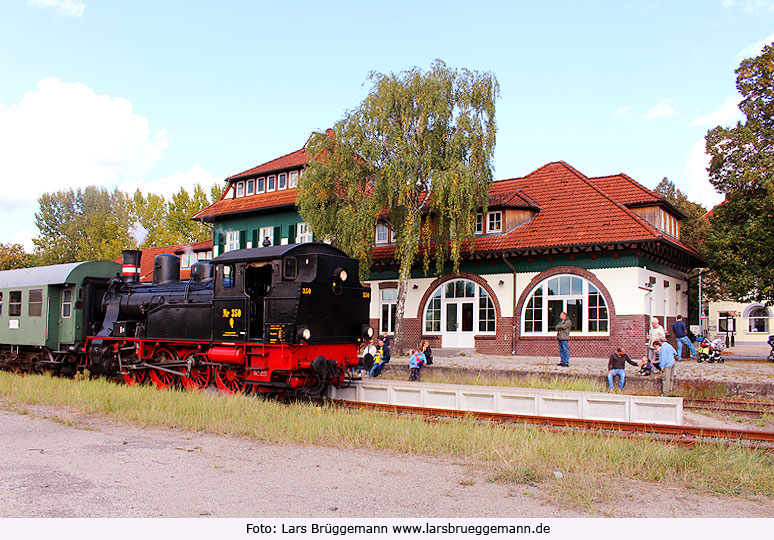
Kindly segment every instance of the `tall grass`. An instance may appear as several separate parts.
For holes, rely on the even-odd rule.
[[[504,426],[485,424],[471,420],[431,423],[415,417],[397,417],[369,411],[353,411],[334,406],[321,407],[308,403],[285,405],[251,396],[228,396],[204,392],[159,391],[151,387],[132,387],[114,384],[102,380],[80,381],[38,376],[20,377],[0,372],[0,398],[6,407],[20,408],[26,405],[65,407],[86,413],[106,416],[149,426],[165,426],[222,435],[238,436],[275,443],[320,445],[342,448],[363,448],[457,458],[485,468],[493,481],[520,483],[540,482],[547,484],[554,496],[571,504],[590,508],[611,498],[622,478],[684,485],[701,492],[748,496],[774,496],[774,456],[761,451],[717,445],[704,445],[691,448],[677,447],[653,441],[634,440],[572,432],[555,432],[534,427]]]

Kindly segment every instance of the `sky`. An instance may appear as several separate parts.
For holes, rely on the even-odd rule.
[[[327,128],[360,103],[369,91],[368,72],[395,73],[417,66],[428,70],[435,59],[443,59],[449,67],[492,72],[502,88],[496,111],[498,132],[494,163],[496,180],[523,176],[549,162],[564,160],[589,177],[625,173],[651,189],[665,176],[692,199],[708,208],[723,200],[707,181],[704,137],[708,129],[741,121],[734,72],[742,59],[758,55],[763,45],[774,41],[774,0],[478,1],[310,2],[212,1],[1,0],[0,19],[0,244],[21,243],[31,251],[40,194],[93,185],[167,195],[199,183],[206,187],[231,175],[301,148],[312,132]]]

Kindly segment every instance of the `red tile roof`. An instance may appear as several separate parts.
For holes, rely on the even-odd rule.
[[[248,177],[261,175],[279,171],[303,167],[308,161],[308,157],[303,147],[302,149],[290,153],[242,172],[228,177],[227,180],[239,179],[243,177]]]
[[[281,207],[295,206],[297,187],[284,190],[241,197],[222,199],[195,214],[192,218],[204,221],[212,221],[215,216],[241,213],[251,211],[256,211]]]
[[[539,207],[533,218],[525,224],[503,233],[480,236],[475,238],[475,252],[485,252],[520,251],[585,245],[626,244],[653,241],[663,241],[703,261],[701,255],[693,249],[655,227],[632,211],[597,184],[597,179],[588,178],[566,163],[561,161],[547,164],[524,177],[497,181],[492,184],[491,192],[494,197],[511,193],[521,192]],[[609,177],[607,183],[620,193],[630,194],[636,191],[635,181],[619,176]],[[374,248],[374,259],[390,259],[393,254],[393,246],[379,246]],[[615,178],[627,184],[622,188],[614,183]],[[643,187],[641,192],[650,191]]]

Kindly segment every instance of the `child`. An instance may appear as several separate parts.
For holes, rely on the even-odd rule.
[[[422,366],[425,362],[425,357],[422,351],[418,349],[413,349],[409,360],[410,374],[409,381],[420,381],[420,371]]]
[[[644,376],[648,376],[652,374],[653,370],[653,366],[648,358],[644,357],[639,370],[639,374]]]
[[[381,347],[378,347],[373,357],[373,364],[369,374],[370,377],[379,377],[382,367],[383,357],[383,351]]]

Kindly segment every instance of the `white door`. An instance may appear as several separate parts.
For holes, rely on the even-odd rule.
[[[447,300],[444,307],[442,324],[443,348],[475,348],[474,329],[474,302],[469,300]]]

